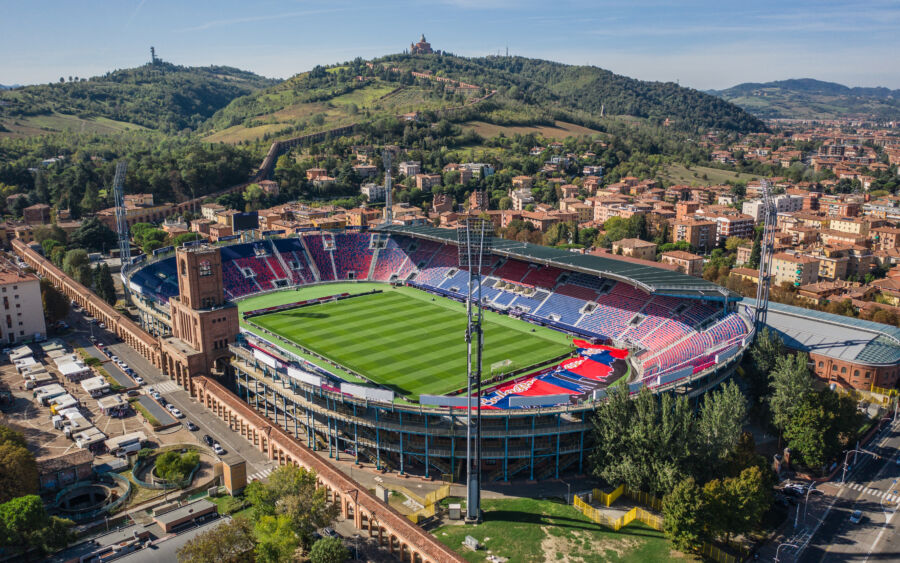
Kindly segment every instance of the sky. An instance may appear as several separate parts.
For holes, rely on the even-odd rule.
[[[286,78],[315,66],[400,52],[423,33],[434,48],[465,56],[481,56],[499,52],[576,64],[589,64],[643,80],[672,81],[698,89],[722,89],[744,82],[761,82],[791,78],[813,78],[857,86],[900,87],[900,0],[866,0],[862,2],[758,0],[751,2],[680,0],[465,0],[383,1],[319,0],[274,1],[138,0],[26,1],[0,0],[0,85],[52,82],[63,76],[91,77],[111,70],[139,66],[149,60],[151,44],[162,59],[181,65],[230,65],[271,77]]]

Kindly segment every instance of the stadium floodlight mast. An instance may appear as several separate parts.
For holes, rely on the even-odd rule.
[[[481,284],[481,270],[486,257],[490,257],[492,246],[493,224],[490,220],[479,217],[468,217],[457,229],[459,267],[468,270],[467,315],[467,327],[465,335],[467,347],[467,446],[466,450],[467,470],[467,494],[466,523],[479,523],[481,518],[480,501],[481,469],[481,384],[483,345],[483,316]],[[473,369],[473,340],[474,341],[476,361]],[[475,399],[475,416],[473,421],[472,403]]]

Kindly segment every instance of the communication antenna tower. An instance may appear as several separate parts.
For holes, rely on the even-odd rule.
[[[389,226],[393,224],[392,207],[392,189],[391,166],[391,152],[386,149],[383,152],[383,160],[385,175],[385,197],[384,224]]]
[[[151,63],[155,65],[157,62],[157,58],[155,54],[155,49],[152,45],[150,49],[151,53]]]
[[[127,161],[123,159],[117,163],[113,184],[116,209],[116,221],[120,254],[120,259],[123,271],[130,263],[130,242],[124,202],[124,183],[127,166]]]
[[[764,178],[761,182],[764,224],[764,228],[761,240],[761,246],[757,289],[755,317],[755,325],[758,332],[766,322],[769,299],[769,295],[771,276],[772,260],[774,252],[775,228],[777,220],[777,213],[769,191],[769,184]]]
[[[482,324],[483,318],[481,283],[481,271],[485,258],[490,259],[492,246],[493,222],[478,217],[470,217],[465,220],[465,224],[457,228],[459,267],[468,269],[467,320],[467,329],[465,335],[467,347],[467,396],[469,400],[467,411],[467,447],[466,451],[467,469],[467,496],[466,519],[467,523],[477,523],[481,521],[480,499],[481,477],[481,387],[482,362],[484,341]],[[472,403],[475,399],[475,416],[473,421]],[[475,364],[473,368],[473,345],[475,349]]]

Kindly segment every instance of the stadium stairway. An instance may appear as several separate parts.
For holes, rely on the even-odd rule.
[[[370,281],[374,279],[375,271],[379,256],[380,248],[374,247],[373,253],[367,275],[365,279]]]
[[[306,259],[310,269],[314,277],[314,283],[317,283],[321,281],[321,275],[315,262],[312,258],[312,255],[307,245],[304,237],[300,235],[299,239],[303,250],[305,254]]]
[[[288,281],[290,284],[291,278],[291,271],[280,253],[275,246],[274,241],[270,239],[272,253],[276,258],[282,268],[284,273],[288,276]]]

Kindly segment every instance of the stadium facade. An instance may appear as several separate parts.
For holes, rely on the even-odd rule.
[[[139,257],[122,275],[140,312],[142,328],[159,337],[165,359],[164,372],[190,390],[193,376],[214,374],[251,407],[314,449],[327,451],[330,456],[363,459],[382,467],[437,478],[458,477],[465,461],[465,409],[423,405],[373,384],[344,381],[329,358],[294,354],[274,335],[244,327],[238,330],[236,300],[305,286],[354,281],[404,284],[444,299],[465,299],[468,273],[458,267],[454,232],[426,227],[391,227],[368,231],[308,232],[287,238],[270,232],[271,238],[216,246],[200,244],[158,250],[152,258]],[[635,393],[643,387],[697,397],[728,378],[754,336],[749,316],[739,311],[740,297],[716,285],[676,272],[496,238],[492,258],[483,270],[481,292],[486,307],[531,323],[547,326],[607,350],[627,351],[628,380],[619,381]],[[556,478],[566,472],[583,472],[592,446],[590,415],[608,389],[602,378],[582,377],[565,362],[550,373],[528,374],[489,387],[494,407],[498,396],[521,395],[527,399],[482,411],[483,468],[485,480]],[[538,384],[556,390],[549,398],[534,397]]]

